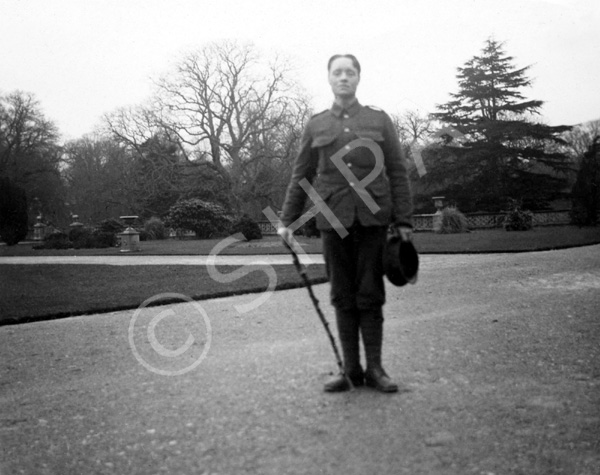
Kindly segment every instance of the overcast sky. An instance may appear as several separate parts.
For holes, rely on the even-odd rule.
[[[551,125],[579,123],[600,118],[600,8],[597,0],[202,0],[0,0],[0,93],[8,93],[17,89],[35,94],[48,118],[55,121],[66,140],[92,132],[104,113],[143,101],[151,92],[151,79],[168,70],[183,54],[210,41],[228,38],[253,41],[266,56],[276,51],[291,58],[298,79],[311,97],[316,112],[330,106],[331,96],[326,73],[326,62],[333,53],[353,52],[361,61],[363,72],[358,97],[363,104],[374,104],[393,114],[409,109],[426,113],[435,111],[435,104],[446,102],[451,92],[457,92],[456,69],[480,51],[489,36],[503,43],[518,67],[532,65],[528,75],[535,80],[532,88],[523,90],[528,98],[544,100],[543,119]]]

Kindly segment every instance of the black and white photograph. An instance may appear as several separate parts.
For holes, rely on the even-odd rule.
[[[0,0],[0,475],[385,475],[600,475],[600,2],[588,0]]]

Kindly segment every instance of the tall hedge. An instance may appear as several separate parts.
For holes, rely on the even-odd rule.
[[[7,178],[4,177],[0,179],[0,238],[9,246],[15,245],[26,238],[28,231],[28,211],[26,194],[25,190],[15,185]]]
[[[189,199],[179,201],[170,208],[165,220],[165,224],[169,227],[176,229],[184,229],[194,231],[197,237],[202,238],[209,238],[225,234],[230,228],[233,220],[231,216],[224,207],[218,204],[198,199]]]
[[[598,218],[600,211],[600,136],[594,138],[594,140],[582,158],[581,166],[575,183],[572,190],[572,202],[571,219],[573,224],[581,225],[594,225],[598,224]]]
[[[262,239],[262,233],[259,226],[257,222],[253,220],[250,216],[244,214],[235,221],[230,228],[229,231],[232,234],[239,232],[241,232],[248,241],[256,239]]]

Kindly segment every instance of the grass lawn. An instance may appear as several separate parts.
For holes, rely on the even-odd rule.
[[[549,226],[535,228],[529,231],[519,231],[507,232],[502,229],[486,230],[479,230],[464,234],[452,234],[442,235],[434,233],[416,233],[415,241],[420,253],[426,254],[447,253],[480,253],[503,252],[523,252],[558,249],[588,245],[600,243],[600,226],[579,228],[575,226]]]
[[[415,244],[421,254],[449,253],[500,252],[516,252],[555,249],[600,243],[600,227],[554,226],[556,227],[539,227],[523,232],[507,232],[501,229],[487,230],[477,230],[469,233],[444,235],[428,232],[415,232]],[[178,240],[146,241],[140,243],[141,253],[132,255],[209,255],[223,240],[223,238],[204,240]],[[32,244],[27,243],[9,247],[4,245],[0,246],[0,256],[41,256],[45,255],[58,256],[84,255],[88,256],[121,255],[119,248],[100,249],[34,250]],[[278,236],[265,236],[263,239],[249,242],[239,241],[218,252],[219,255],[243,255],[284,254],[288,252],[281,243]],[[322,251],[320,238],[305,238],[300,236],[297,239],[307,253],[318,253]]]
[[[0,325],[73,315],[104,312],[137,307],[148,298],[161,293],[174,292],[201,299],[251,292],[262,292],[268,287],[267,273],[254,271],[235,281],[225,284],[214,281],[203,266],[144,266],[72,265],[9,265],[1,263],[1,256],[79,255],[120,255],[119,249],[61,250],[34,250],[30,243],[14,246],[0,246]],[[415,233],[416,248],[423,254],[436,253],[515,252],[564,248],[600,243],[600,227],[583,228],[561,226],[557,227],[541,227],[527,232],[508,232],[501,230],[476,231],[464,234],[442,235],[431,233]],[[140,255],[208,255],[222,239],[210,240],[175,240],[142,242]],[[276,236],[268,236],[259,241],[237,242],[218,254],[281,254],[287,252]],[[295,287],[303,284],[292,265],[286,266],[273,266],[277,273],[277,289]],[[307,253],[321,253],[321,240],[298,237],[299,241]],[[316,282],[326,281],[324,265],[309,266],[309,277]],[[234,271],[237,267],[223,266],[218,269],[223,273]]]
[[[161,293],[176,293],[188,296],[196,300],[254,292],[263,292],[268,289],[269,279],[265,272],[253,271],[230,283],[221,283],[212,279],[204,266],[178,265],[157,266],[153,265],[130,266],[49,264],[45,265],[0,265],[0,325],[85,314],[98,313],[135,308],[147,299]],[[302,282],[294,266],[273,266],[277,271],[276,290],[301,286]],[[323,264],[308,266],[308,277],[315,283],[326,281]],[[217,270],[224,274],[237,270],[239,266],[217,266]],[[156,303],[165,304],[170,302],[163,300]]]

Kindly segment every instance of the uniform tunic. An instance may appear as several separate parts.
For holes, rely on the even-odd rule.
[[[368,106],[364,107],[357,100],[345,111],[335,103],[332,108],[312,117],[308,123],[303,135],[299,154],[296,159],[282,212],[281,222],[287,227],[301,216],[307,196],[299,183],[304,178],[313,183],[314,188],[344,227],[349,229],[355,222],[365,226],[386,226],[390,224],[412,227],[412,198],[405,160],[395,129],[390,118],[384,111]],[[357,182],[364,179],[374,170],[376,162],[373,151],[365,146],[348,149],[342,159],[357,180],[349,180],[330,158],[357,139],[373,140],[383,151],[384,167],[365,187],[379,209],[374,213],[356,190]],[[317,227],[321,230],[332,229],[333,225],[322,213],[317,216]]]
[[[331,284],[331,301],[336,308],[345,310],[381,308],[385,300],[382,258],[388,224],[412,227],[412,198],[405,159],[393,123],[387,114],[379,109],[355,102],[345,110],[335,103],[332,108],[314,116],[309,120],[303,135],[299,153],[295,161],[281,216],[282,223],[288,227],[302,215],[307,196],[301,184],[304,178],[310,183],[334,216],[333,220],[324,213],[317,214],[317,228],[322,231],[324,255],[327,273]],[[383,160],[377,162],[377,148]]]

